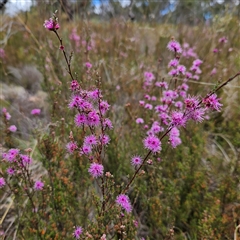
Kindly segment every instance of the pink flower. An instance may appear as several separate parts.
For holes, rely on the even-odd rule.
[[[3,108],[2,111],[3,112],[6,119],[6,120],[10,120],[11,119],[11,115],[8,113],[6,108]]]
[[[40,115],[41,111],[41,109],[33,109],[31,112],[32,115]]]
[[[19,154],[20,150],[18,149],[13,149],[13,148],[9,150],[6,156],[6,159],[10,162],[14,161],[18,154]]]
[[[128,196],[124,194],[120,194],[118,197],[117,196],[116,203],[122,207],[122,208],[126,210],[126,212],[130,213],[132,211],[132,207]]]
[[[175,58],[176,59],[172,59],[169,63],[168,66],[171,67],[175,67],[179,64],[179,60]]]
[[[144,122],[145,121],[141,118],[137,118],[136,121],[137,124],[143,124]]]
[[[168,74],[171,76],[175,76],[178,75],[178,70],[176,69],[172,69]]]
[[[25,166],[31,164],[32,162],[32,160],[30,156],[21,154],[20,155],[22,162],[22,164]]]
[[[91,67],[92,69],[92,64],[90,62],[86,62],[85,64],[86,68],[90,69]]]
[[[206,117],[204,116],[205,114],[206,109],[204,108],[199,108],[195,109],[194,111],[192,111],[190,115],[191,119],[197,122],[202,122]]]
[[[181,65],[177,66],[178,75],[180,72],[183,76],[184,74],[185,76],[186,68],[184,65]]]
[[[74,121],[77,127],[79,127],[85,124],[87,119],[85,115],[83,114],[77,114],[75,117]]]
[[[81,235],[83,231],[82,227],[78,226],[77,226],[73,233],[73,237],[76,239],[80,239],[80,235]]]
[[[43,189],[44,185],[44,183],[39,180],[37,180],[34,185],[34,189],[37,191],[39,191]]]
[[[185,126],[186,122],[186,118],[185,118],[183,113],[179,111],[174,111],[172,114],[172,124],[175,126]]]
[[[87,155],[91,153],[92,151],[92,146],[84,144],[83,145],[80,152],[81,156],[83,154]]]
[[[189,97],[185,99],[184,102],[187,109],[192,109],[192,110],[196,108],[199,102],[198,98],[194,96],[193,97],[189,96],[187,96]]]
[[[0,188],[4,187],[6,184],[5,180],[2,176],[0,179]]]
[[[198,59],[197,59],[193,61],[193,65],[197,67],[198,67],[204,62],[202,60]]]
[[[219,39],[219,43],[227,43],[227,41],[228,41],[226,37],[223,37]]]
[[[14,125],[12,125],[7,129],[12,132],[16,132],[17,131],[17,127]]]
[[[180,45],[177,41],[172,40],[172,41],[169,42],[167,46],[167,48],[171,51],[179,53],[183,52],[182,51],[182,49]]]
[[[175,148],[182,143],[182,142],[179,136],[180,136],[180,134],[179,130],[175,127],[173,128],[172,129],[169,134],[170,135],[169,140],[170,143],[173,148]]]
[[[96,111],[94,110],[90,112],[89,112],[87,116],[87,119],[86,124],[90,125],[91,126],[98,126],[100,123],[100,118]]]
[[[139,156],[134,156],[133,158],[132,156],[131,163],[133,166],[138,166],[142,164],[142,158]]]
[[[60,28],[58,21],[57,23],[57,19],[50,18],[49,20],[45,20],[44,24],[43,25],[45,28],[51,31],[55,31],[59,29],[59,26]]]
[[[94,178],[97,178],[102,176],[104,171],[104,168],[102,164],[94,163],[92,163],[89,168],[88,171]]]
[[[0,58],[4,59],[5,57],[5,52],[3,48],[0,48]]]
[[[93,145],[97,145],[97,139],[95,135],[88,135],[90,136],[86,136],[84,140],[84,144],[87,145],[92,146]]]
[[[78,89],[79,89],[80,86],[77,80],[72,80],[71,85],[71,90],[74,91]]]
[[[76,142],[70,141],[72,142],[69,142],[66,146],[67,151],[71,154],[73,154],[74,151],[78,148]]]
[[[15,174],[15,172],[14,168],[8,168],[7,170],[7,174],[11,176]]]
[[[100,138],[100,142],[104,145],[105,145],[109,144],[110,140],[110,137],[106,134],[102,135],[100,135],[99,140]]]
[[[222,105],[223,104],[219,103],[219,100],[221,99],[217,98],[217,95],[216,94],[212,94],[212,95],[204,99],[203,99],[202,103],[203,102],[207,108],[216,109],[214,110],[220,111],[220,109]]]
[[[145,106],[146,109],[152,110],[153,108],[153,106],[152,105],[147,103]]]
[[[156,152],[160,151],[161,149],[161,143],[159,139],[157,137],[153,136],[149,136],[145,138],[143,142],[146,149],[150,150],[155,153]]]
[[[192,73],[188,72],[186,72],[185,76],[187,77],[185,78],[189,78],[188,79],[192,77]]]
[[[106,118],[105,120],[104,118],[103,125],[105,129],[107,128],[112,129],[113,127],[112,123],[110,119]]]
[[[102,114],[104,114],[109,110],[110,106],[107,102],[108,101],[101,101],[100,104],[99,108],[100,108]]]
[[[215,68],[213,68],[210,74],[211,75],[215,75],[217,73],[217,69]]]

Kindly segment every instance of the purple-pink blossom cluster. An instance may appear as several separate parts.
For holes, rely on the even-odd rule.
[[[106,115],[110,108],[110,106],[107,101],[103,100],[101,92],[98,88],[93,88],[90,90],[83,90],[77,80],[72,80],[70,87],[72,94],[69,105],[68,105],[70,109],[78,111],[74,119],[76,127],[83,128],[81,129],[88,128],[92,134],[85,134],[82,144],[80,144],[74,141],[70,141],[66,146],[68,152],[72,154],[76,151],[78,151],[80,155],[84,155],[88,157],[91,164],[88,172],[95,178],[103,176],[103,165],[98,162],[92,163],[93,156],[98,154],[99,149],[108,145],[110,141],[110,137],[106,133],[106,131],[113,128],[112,122]],[[98,161],[102,161],[101,160],[97,158]]]
[[[32,159],[29,155],[23,154],[21,154],[19,149],[14,148],[10,148],[7,152],[2,153],[3,162],[7,165],[6,174],[7,175],[12,177],[16,176],[29,179],[30,174],[29,169],[30,164],[32,163]],[[41,191],[43,189],[44,185],[43,181],[38,180],[36,181],[35,181],[33,185],[29,182],[29,187],[37,191]],[[5,180],[2,176],[2,184],[0,187],[4,187]],[[33,182],[33,179],[29,180]]]
[[[156,81],[154,74],[148,71],[144,73],[144,81],[143,88],[145,92],[144,99],[139,101],[139,105],[152,116],[151,121],[144,125],[143,129],[146,131],[147,135],[143,142],[145,148],[155,153],[159,152],[161,149],[161,142],[159,138],[159,134],[168,130],[169,142],[173,148],[181,144],[179,127],[185,127],[188,121],[192,120],[196,122],[201,122],[205,119],[207,119],[208,110],[220,110],[222,105],[219,101],[216,94],[212,94],[202,99],[199,97],[189,95],[188,90],[189,90],[188,81],[190,79],[198,80],[201,73],[200,65],[204,62],[196,57],[198,56],[192,52],[191,57],[195,58],[188,72],[184,65],[180,65],[180,57],[176,54],[174,59],[170,60],[168,66],[172,69],[169,74],[177,79],[180,77],[182,79],[171,89],[169,89],[169,85],[167,81]],[[170,51],[180,54],[182,51],[180,44],[174,40],[175,41],[170,41],[167,47]],[[160,97],[151,94],[159,88],[162,93]],[[135,123],[142,124],[146,121],[142,118],[138,117]],[[184,45],[185,51],[189,46]]]

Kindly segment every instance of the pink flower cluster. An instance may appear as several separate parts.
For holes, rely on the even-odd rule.
[[[199,79],[199,75],[202,72],[200,67],[203,62],[198,58],[193,60],[192,65],[188,72],[185,66],[179,64],[180,60],[179,57],[175,58],[170,61],[168,65],[172,69],[169,74],[178,78],[179,76],[183,78],[183,82],[176,86],[173,90],[169,89],[168,83],[165,81],[159,82],[155,82],[153,73],[149,72],[144,73],[145,81],[143,87],[146,93],[144,95],[144,100],[140,100],[139,104],[145,111],[149,111],[152,117],[152,122],[145,125],[143,129],[147,130],[147,135],[143,142],[145,148],[155,153],[161,151],[161,142],[158,137],[160,133],[168,130],[169,142],[173,148],[177,147],[181,142],[179,128],[181,127],[185,127],[188,121],[192,120],[196,122],[201,122],[205,119],[207,119],[207,115],[208,110],[215,110],[220,111],[222,105],[219,101],[216,94],[213,94],[201,100],[201,99],[195,96],[189,96],[188,91],[189,87],[187,83],[189,78],[195,79]],[[181,47],[179,43],[175,41],[171,41],[166,48],[176,53],[181,53]],[[150,93],[154,87],[160,88],[162,93],[162,97],[158,98]],[[136,123],[140,124],[144,123],[144,119],[141,118],[137,118]],[[198,57],[193,53],[191,57]]]
[[[7,164],[8,166],[6,170],[6,174],[9,176],[14,177],[16,174],[21,177],[29,177],[29,166],[32,162],[32,160],[30,156],[29,155],[21,154],[20,155],[20,150],[15,148],[13,148],[2,154],[3,162]],[[38,180],[34,183],[33,189],[37,191],[41,191],[43,189],[44,185],[44,183],[42,181]],[[2,187],[5,185],[5,181],[3,177],[0,181],[0,187]],[[28,186],[31,187],[32,189],[32,186]]]
[[[80,147],[75,141],[70,141],[66,146],[68,152],[72,155],[75,151],[79,151],[80,155],[84,155],[88,157],[91,163],[92,162],[93,155],[96,154],[99,148],[105,147],[110,143],[110,138],[105,132],[105,131],[113,128],[112,123],[109,118],[105,117],[106,113],[110,110],[110,106],[107,101],[103,100],[100,90],[96,88],[88,91],[87,90],[83,90],[77,80],[72,80],[71,84],[72,96],[68,105],[70,109],[76,109],[78,113],[75,116],[74,121],[76,126],[80,128],[88,127],[93,134],[86,135],[83,142]],[[94,178],[101,177],[103,174],[104,169],[102,164],[96,163],[92,163],[91,164],[88,171]],[[101,129],[101,132],[97,131],[97,129]],[[98,134],[94,134],[94,132],[98,132]]]

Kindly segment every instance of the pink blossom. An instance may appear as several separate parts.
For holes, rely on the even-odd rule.
[[[168,83],[166,82],[157,82],[156,81],[155,86],[160,87],[164,87],[162,88],[168,89]]]
[[[41,111],[41,109],[33,109],[31,112],[32,115],[40,115]]]
[[[104,168],[102,164],[94,163],[92,163],[89,168],[88,171],[91,175],[95,178],[101,177],[103,174]]]
[[[186,122],[186,118],[185,118],[183,113],[179,111],[174,111],[172,114],[172,122],[173,126],[185,126]]]
[[[167,48],[171,51],[179,53],[183,52],[182,51],[182,49],[180,45],[177,41],[173,40],[169,42],[167,46]]]
[[[59,26],[60,28],[58,21],[57,23],[57,19],[50,18],[49,20],[45,20],[44,24],[43,25],[45,28],[51,31],[55,31],[59,29]]]
[[[66,145],[66,147],[67,151],[71,154],[73,154],[73,153],[78,147],[77,148],[77,143],[72,141],[70,142]]]
[[[43,189],[44,185],[44,183],[42,181],[38,180],[37,180],[34,185],[34,189],[37,191],[39,191]]]
[[[227,43],[227,41],[228,41],[226,37],[223,37],[219,39],[219,43]]]
[[[102,114],[104,114],[109,110],[110,106],[107,102],[108,101],[101,101],[100,104],[99,108],[100,108]]]
[[[172,59],[169,63],[168,66],[171,67],[175,67],[179,64],[179,60],[175,58],[176,59]]]
[[[94,110],[90,112],[89,112],[87,116],[87,119],[86,124],[88,124],[90,126],[98,126],[100,123],[100,118],[96,111]]]
[[[84,144],[81,149],[80,154],[83,155],[84,154],[85,155],[89,155],[92,151],[92,146]]]
[[[217,69],[215,68],[213,68],[210,74],[211,75],[215,75],[217,73]]]
[[[5,52],[3,48],[0,48],[0,58],[4,59],[5,57]]]
[[[177,66],[178,75],[180,72],[180,74],[185,75],[186,69],[187,68],[183,65],[178,65],[180,66]]]
[[[178,70],[176,69],[172,69],[168,74],[171,76],[177,76],[178,74]]]
[[[100,142],[104,145],[105,145],[109,144],[110,140],[110,137],[106,134],[102,135],[99,136]]]
[[[204,103],[207,108],[216,109],[214,110],[220,111],[222,104],[220,103],[219,102],[220,99],[216,97],[218,96],[216,94],[212,94],[211,96],[204,98],[202,102]]]
[[[77,80],[72,80],[71,85],[71,90],[74,91],[78,89],[79,89],[80,86]]]
[[[32,163],[32,160],[30,156],[22,154],[20,154],[20,157],[22,161],[22,163],[24,166],[28,165]]]
[[[92,134],[93,135],[86,136],[84,140],[84,144],[87,145],[91,146],[96,145],[97,145],[98,142],[96,136]]]
[[[185,75],[187,79],[188,78],[191,78],[192,77],[192,73],[188,72],[187,71]]]
[[[90,62],[86,62],[85,64],[86,68],[90,69],[91,67],[92,69],[92,64]]]
[[[8,168],[7,170],[7,174],[10,176],[14,175],[15,173],[15,172],[14,168]]]
[[[145,121],[141,118],[137,118],[136,121],[137,124],[143,124],[144,122]]]
[[[206,109],[204,108],[198,108],[194,110],[195,111],[190,112],[190,116],[192,119],[193,120],[197,122],[202,122],[206,117],[204,116],[205,114]]]
[[[12,132],[16,132],[17,131],[17,127],[14,125],[12,125],[7,129]]]
[[[142,164],[142,158],[139,156],[134,156],[133,158],[132,156],[131,163],[133,166],[138,166]]]
[[[153,136],[149,136],[147,137],[143,140],[144,146],[146,149],[150,150],[155,153],[156,152],[160,151],[161,149],[161,143],[159,139],[157,137]]]
[[[107,128],[110,129],[114,128],[113,127],[112,123],[110,119],[106,118],[105,120],[104,118],[103,125],[105,129]]]
[[[204,62],[202,60],[198,59],[197,59],[193,61],[193,65],[197,67],[198,67]]]
[[[169,133],[169,141],[172,147],[175,148],[182,143],[182,142],[179,136],[180,136],[180,134],[179,130],[175,127],[174,128],[173,127]]]
[[[186,108],[189,109],[193,110],[194,109],[198,106],[199,101],[197,97],[193,96],[194,97],[188,96],[184,101]]]
[[[120,194],[116,199],[116,203],[121,206],[125,211],[126,209],[126,212],[130,213],[132,211],[132,207],[128,196],[124,194]]]
[[[73,233],[73,237],[76,239],[80,239],[80,235],[81,235],[83,231],[82,227],[78,226],[77,226],[74,231]]]
[[[74,119],[74,121],[77,127],[78,127],[82,126],[86,123],[87,119],[85,115],[86,114],[77,114]]]
[[[5,180],[2,176],[0,179],[0,188],[4,187],[6,184]]]
[[[152,110],[153,108],[153,106],[152,105],[147,103],[145,106],[146,109]]]

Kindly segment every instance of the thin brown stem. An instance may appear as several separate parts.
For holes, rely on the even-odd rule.
[[[67,71],[69,74],[72,80],[74,80],[74,79],[71,69],[71,65],[70,61],[71,55],[69,59],[67,57],[66,51],[63,49],[62,51],[66,62],[67,64]],[[54,32],[56,35],[60,43],[60,46],[63,46],[63,42],[61,37],[59,35],[57,31],[55,30]]]

